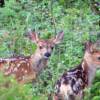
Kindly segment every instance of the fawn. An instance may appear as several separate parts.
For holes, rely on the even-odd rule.
[[[75,68],[64,73],[57,82],[55,86],[55,95],[53,96],[53,100],[83,100],[84,94],[83,96],[84,90],[86,87],[90,87],[95,76],[96,70],[96,69],[100,68],[100,42],[93,43],[91,42],[86,42],[85,47],[85,52],[82,62]]]
[[[19,56],[20,57],[14,57],[6,59],[0,59],[0,70],[2,70],[5,76],[14,75],[15,78],[18,82],[23,84],[24,83],[32,82],[32,81],[36,79],[38,74],[47,66],[48,58],[50,57],[54,47],[56,44],[60,43],[60,42],[62,39],[64,34],[63,32],[59,32],[56,36],[57,37],[50,38],[52,39],[44,40],[39,38],[37,34],[31,31],[28,32],[28,37],[37,45],[37,49],[36,49],[35,53],[29,56],[24,57],[23,55],[23,57]]]

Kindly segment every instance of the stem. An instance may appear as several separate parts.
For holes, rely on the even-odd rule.
[[[53,0],[51,0],[51,15],[52,19],[51,19],[53,23],[55,34],[57,33],[56,24],[55,19],[53,13]]]

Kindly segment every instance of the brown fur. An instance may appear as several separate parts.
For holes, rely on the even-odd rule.
[[[83,60],[80,65],[79,65],[75,68],[64,73],[57,82],[55,88],[56,86],[56,90],[55,95],[53,100],[83,100],[83,93],[84,89],[90,87],[95,76],[96,70],[96,69],[100,68],[100,49],[97,48],[100,47],[100,42],[94,43],[94,44],[90,42],[87,42],[85,45],[86,51],[85,49],[85,53],[83,59]]]
[[[29,32],[28,38],[29,37],[35,44],[36,42],[37,48],[35,52],[35,53],[28,57],[20,57],[22,56],[16,57],[5,59],[0,59],[0,69],[4,74],[5,76],[14,75],[16,79],[19,83],[24,83],[31,82],[35,79],[36,79],[39,74],[47,65],[48,59],[50,56],[52,52],[53,48],[55,45],[56,44],[63,38],[63,32],[61,32],[54,38],[46,40],[40,39],[39,38],[36,33],[34,33],[30,31]]]

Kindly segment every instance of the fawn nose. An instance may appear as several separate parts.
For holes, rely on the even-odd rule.
[[[44,56],[49,57],[51,56],[51,54],[47,52],[47,54],[46,52]]]

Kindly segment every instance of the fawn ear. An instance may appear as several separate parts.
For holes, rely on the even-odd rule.
[[[39,40],[38,34],[34,32],[33,33],[31,29],[28,30],[28,35],[27,35],[29,38],[30,39],[35,43],[37,43]]]
[[[53,40],[54,43],[56,44],[60,43],[64,36],[64,32],[62,31],[60,31]]]
[[[87,52],[92,53],[93,51],[93,45],[92,47],[93,43],[91,41],[87,41],[86,43],[85,41],[85,51],[89,51]]]

